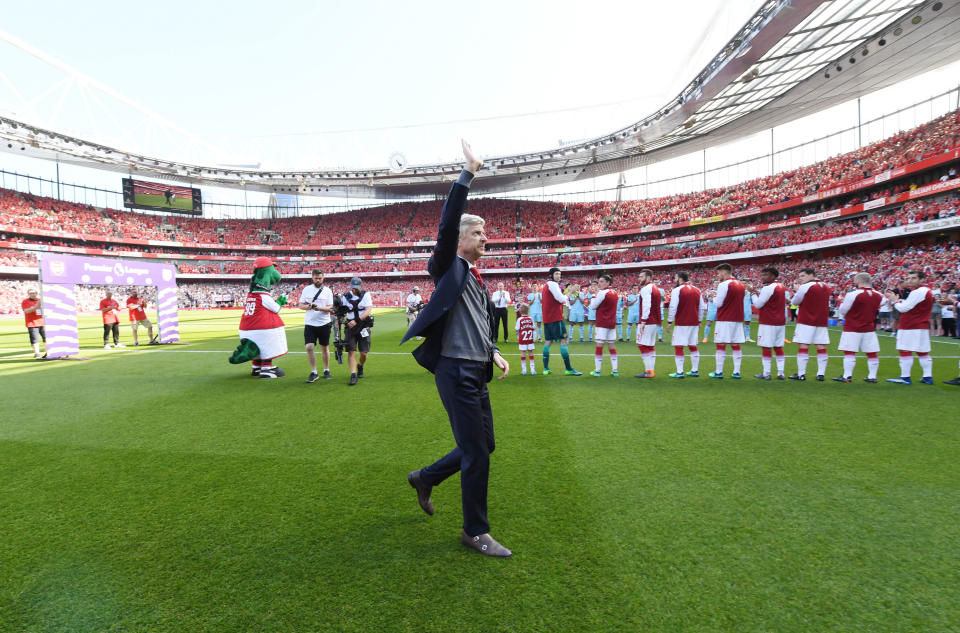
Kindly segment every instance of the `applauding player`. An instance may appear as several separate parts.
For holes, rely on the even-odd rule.
[[[809,359],[809,345],[817,345],[817,381],[823,381],[828,362],[829,331],[828,331],[830,287],[817,279],[813,268],[805,268],[798,274],[801,284],[792,299],[793,305],[798,305],[797,321],[793,341],[798,344],[797,363],[797,373],[789,377],[793,380],[806,381],[806,369]]]
[[[700,356],[697,345],[700,324],[707,307],[700,290],[688,283],[689,276],[686,272],[680,271],[675,274],[675,286],[671,294],[668,317],[668,324],[673,328],[671,344],[675,351],[676,372],[668,375],[672,378],[681,379],[686,376],[693,377],[699,377],[698,369]],[[684,375],[684,345],[689,349],[691,358],[691,371]]]
[[[886,295],[895,311],[900,314],[899,325],[897,330],[896,347],[900,355],[901,378],[887,379],[887,382],[908,385],[912,384],[910,375],[913,362],[913,354],[916,353],[923,374],[920,383],[933,385],[931,351],[929,328],[934,297],[931,289],[922,283],[925,275],[922,271],[916,270],[908,273],[905,285],[910,292],[906,299],[901,300],[895,291],[887,290]]]
[[[613,377],[618,377],[618,361],[615,343],[617,339],[616,322],[616,315],[619,304],[618,294],[610,288],[612,277],[607,274],[602,274],[597,281],[598,289],[590,304],[590,309],[595,311],[596,317],[595,344],[595,369],[590,375],[598,378],[601,374],[603,347],[605,343],[610,356]]]
[[[861,350],[867,355],[868,377],[864,380],[869,383],[876,383],[879,364],[879,343],[876,332],[876,322],[879,309],[883,296],[871,287],[871,276],[867,273],[862,272],[856,274],[854,278],[856,289],[846,294],[838,309],[839,316],[844,319],[843,330],[838,349],[844,352],[843,375],[832,379],[839,382],[850,383],[856,362],[856,353]]]
[[[733,360],[733,369],[732,378],[739,379],[742,360],[741,344],[745,342],[743,323],[743,315],[745,286],[733,276],[731,264],[724,263],[715,267],[719,281],[714,301],[717,307],[717,316],[715,326],[714,341],[716,345],[716,370],[708,375],[712,378],[722,379],[726,353],[726,344],[731,344]]]
[[[761,272],[762,287],[758,294],[752,284],[747,284],[747,289],[751,296],[752,304],[758,308],[759,321],[757,342],[761,350],[762,373],[754,376],[759,379],[771,380],[771,358],[775,353],[777,366],[777,380],[784,380],[785,357],[783,347],[785,339],[786,307],[786,288],[776,280],[780,273],[773,267],[765,267]]]
[[[641,289],[639,294],[640,308],[640,320],[637,330],[636,342],[640,351],[645,370],[641,373],[634,376],[637,378],[654,378],[656,357],[655,345],[658,337],[658,329],[662,321],[661,306],[662,302],[660,290],[653,281],[653,272],[647,268],[640,272]]]

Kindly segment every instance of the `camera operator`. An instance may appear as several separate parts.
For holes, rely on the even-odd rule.
[[[342,329],[346,312],[346,308],[343,303],[342,297],[333,286],[331,288],[333,295],[333,303],[332,324],[335,352],[335,358],[338,364],[343,364],[343,357],[344,345]]]
[[[304,325],[304,340],[306,353],[311,372],[305,382],[310,383],[316,382],[319,377],[316,365],[315,345],[320,345],[323,368],[323,379],[331,379],[329,368],[329,345],[331,326],[331,315],[334,309],[332,291],[324,285],[324,273],[318,269],[313,269],[312,274],[312,284],[306,286],[301,293],[298,304],[301,309],[305,310]]]
[[[424,303],[418,286],[414,286],[411,292],[406,298],[406,311],[408,324],[408,328],[413,324],[420,312],[424,308]],[[419,341],[422,337],[418,337]]]
[[[348,355],[348,362],[351,374],[349,385],[355,385],[364,374],[363,369],[366,358],[370,348],[370,329],[373,325],[372,310],[373,306],[371,293],[362,290],[362,280],[358,277],[353,277],[350,283],[350,291],[343,295],[342,300],[345,310],[344,320],[346,324],[344,342]]]

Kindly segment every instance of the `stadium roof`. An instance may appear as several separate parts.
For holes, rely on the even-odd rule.
[[[473,190],[479,193],[507,192],[589,179],[623,171],[715,145],[804,116],[869,93],[960,58],[960,3],[910,0],[767,0],[746,24],[673,100],[631,125],[573,145],[531,153],[487,158],[487,169],[474,181]],[[264,171],[256,169],[184,164],[131,153],[0,117],[0,149],[85,166],[186,183],[242,188],[267,192],[393,198],[443,193],[461,166],[457,163],[341,171]]]

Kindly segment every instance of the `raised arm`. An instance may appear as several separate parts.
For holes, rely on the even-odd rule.
[[[443,207],[436,243],[433,253],[428,264],[428,271],[436,282],[450,267],[455,260],[459,239],[459,231],[460,219],[465,209],[469,188],[474,176],[482,166],[482,161],[477,158],[467,141],[461,141],[465,160],[464,168],[457,180],[452,186]]]

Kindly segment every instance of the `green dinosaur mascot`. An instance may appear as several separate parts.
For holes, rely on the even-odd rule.
[[[239,328],[240,343],[228,361],[232,364],[239,364],[252,361],[252,375],[264,379],[284,377],[285,372],[272,364],[273,359],[288,353],[284,324],[279,315],[280,308],[287,303],[286,297],[281,296],[274,300],[268,291],[282,279],[269,257],[260,256],[254,260],[254,271]]]

